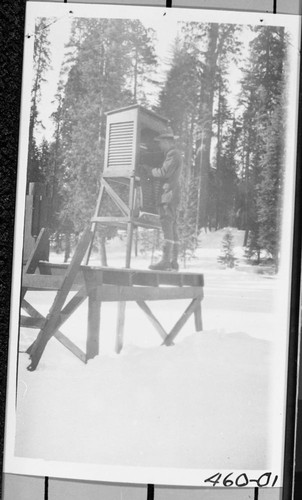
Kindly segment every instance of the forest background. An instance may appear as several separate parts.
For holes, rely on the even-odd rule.
[[[27,183],[39,182],[44,184],[49,198],[48,224],[56,251],[61,251],[63,242],[67,261],[72,246],[91,218],[95,206],[103,166],[106,125],[106,112],[137,103],[169,119],[175,134],[179,136],[178,145],[184,156],[184,166],[182,174],[182,196],[179,218],[181,253],[184,259],[194,255],[200,231],[231,227],[243,230],[247,259],[256,264],[269,260],[278,270],[285,162],[286,119],[288,108],[287,84],[289,36],[283,27],[193,22],[180,22],[164,64],[158,52],[157,32],[137,19],[106,19],[76,18],[71,21],[69,40],[66,45],[54,100],[55,110],[51,115],[53,135],[43,134],[45,127],[42,117],[43,87],[47,81],[53,58],[50,31],[57,18],[37,18],[34,39],[34,67],[29,134]],[[154,241],[145,229],[138,234],[137,250],[146,251]],[[98,237],[102,244],[117,233],[112,230],[100,230]]]

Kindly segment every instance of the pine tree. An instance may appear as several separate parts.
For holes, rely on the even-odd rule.
[[[62,110],[64,95],[64,87],[62,79],[60,79],[55,97],[55,102],[57,106],[56,111],[52,113],[51,117],[54,124],[54,134],[53,141],[50,146],[49,155],[49,160],[47,180],[49,186],[49,190],[51,198],[50,221],[50,227],[57,235],[57,241],[59,241],[60,227],[59,218],[59,214],[61,210],[62,199],[60,195],[59,183],[62,178],[63,162],[63,149],[61,129],[62,127]]]
[[[235,162],[224,162],[224,154],[228,147],[236,148],[231,142],[225,126],[231,115],[228,110],[227,97],[229,91],[226,81],[231,61],[236,57],[240,46],[237,35],[240,30],[237,26],[190,22],[192,23],[183,23],[182,30],[175,41],[171,64],[163,90],[160,96],[160,106],[158,111],[170,119],[174,132],[180,136],[178,147],[184,152],[185,168],[182,180],[182,197],[179,224],[181,235],[181,251],[184,256],[187,250],[192,255],[196,247],[200,228],[213,224],[217,218],[217,209],[222,212],[222,208],[218,207],[218,197],[226,192],[235,191],[236,176],[235,171]],[[218,148],[216,165],[211,164],[210,155],[215,127],[218,138]],[[234,192],[230,192],[228,203],[234,205]],[[224,183],[228,184],[228,189],[224,190]]]
[[[234,250],[233,235],[230,229],[231,228],[228,228],[225,233],[223,237],[222,242],[221,254],[218,258],[218,262],[226,266],[226,267],[233,268],[236,264],[236,259],[234,254]]]
[[[257,212],[259,223],[259,231],[258,238],[259,246],[267,251],[269,255],[273,260],[277,270],[278,266],[280,243],[281,210],[283,189],[284,161],[284,141],[285,133],[283,117],[284,115],[281,103],[273,113],[271,123],[266,132],[266,138],[267,144],[266,151],[263,157],[261,167],[261,176],[257,194]]]
[[[124,41],[126,24],[123,20],[97,19],[76,20],[72,31],[73,35],[70,45],[76,46],[76,55],[69,71],[67,80],[65,85],[61,116],[62,167],[60,174],[60,195],[63,200],[60,217],[61,221],[71,221],[75,231],[81,231],[91,217],[99,186],[99,182],[103,164],[104,148],[106,111],[131,103],[131,94],[126,89],[126,75],[128,68]]]
[[[28,163],[27,182],[39,182],[42,180],[39,165],[37,151],[38,146],[36,142],[35,133],[39,127],[44,127],[39,117],[39,113],[38,108],[41,97],[41,87],[45,80],[45,75],[50,66],[50,43],[48,37],[50,19],[42,18],[38,18],[35,26],[34,41],[33,66],[34,71],[31,95],[31,105],[29,129]]]
[[[246,234],[247,253],[250,258],[256,255],[256,261],[260,262],[261,252],[266,250],[276,261],[278,252],[278,240],[280,221],[280,200],[284,167],[283,156],[284,144],[282,131],[285,120],[284,106],[279,104],[287,99],[284,90],[284,67],[286,59],[286,48],[287,40],[283,28],[275,27],[255,27],[254,32],[254,37],[250,44],[250,61],[243,83],[242,103],[245,107],[242,123],[242,145],[243,167],[241,174],[242,181],[245,185],[244,223]]]
[[[209,216],[215,223],[216,229],[235,225],[235,209],[238,179],[237,174],[238,167],[237,158],[238,139],[240,130],[234,117],[231,117],[231,113],[224,94],[219,85],[217,112],[214,117],[216,128],[216,156],[213,165],[215,169],[213,173],[214,177],[215,189],[213,193],[213,206],[209,208]]]
[[[154,41],[154,33],[144,28],[140,22],[120,19],[79,19],[73,21],[70,40],[66,48],[56,99],[57,109],[53,116],[55,127],[55,135],[51,150],[51,179],[53,198],[53,228],[66,235],[81,232],[90,219],[94,209],[99,188],[104,159],[106,124],[106,112],[118,108],[131,104],[135,99],[142,101],[146,98],[144,88],[149,72],[153,71],[156,61],[153,45]],[[96,236],[96,243],[103,251],[105,239],[115,234],[111,228],[103,228]],[[108,201],[107,212],[113,210]]]
[[[149,85],[152,78],[152,72],[156,69],[157,59],[154,48],[155,36],[155,31],[151,28],[147,28],[138,20],[127,20],[128,34],[126,42],[131,64],[130,63],[128,74],[130,82],[130,90],[132,93],[132,100],[133,102],[147,105],[147,97],[145,89],[147,81]]]

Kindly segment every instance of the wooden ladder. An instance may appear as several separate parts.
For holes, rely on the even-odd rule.
[[[91,220],[92,226],[93,237],[90,244],[89,249],[85,258],[85,264],[89,263],[90,254],[97,225],[98,224],[105,226],[115,226],[126,229],[127,235],[125,259],[125,267],[130,268],[133,237],[134,228],[138,227],[138,226],[150,229],[160,229],[160,225],[159,216],[154,214],[144,214],[140,216],[137,216],[135,208],[135,194],[137,187],[137,182],[134,172],[129,181],[129,200],[127,205],[109,183],[107,178],[102,177],[99,194],[94,214]],[[115,206],[120,212],[120,216],[100,216],[105,194],[107,194]]]

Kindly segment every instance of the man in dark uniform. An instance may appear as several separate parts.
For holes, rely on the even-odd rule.
[[[158,168],[153,168],[149,173],[153,178],[157,178],[163,180],[163,188],[161,196],[161,202],[159,206],[159,213],[164,239],[163,252],[161,260],[157,263],[148,267],[153,270],[178,270],[178,252],[179,242],[177,226],[177,213],[180,200],[180,175],[182,167],[182,156],[175,146],[175,138],[172,132],[159,135],[155,140],[159,141],[160,150],[166,155],[162,166]]]

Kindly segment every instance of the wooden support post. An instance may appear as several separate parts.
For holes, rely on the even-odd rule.
[[[100,325],[101,303],[101,292],[100,287],[95,287],[89,292],[88,297],[88,322],[87,343],[86,345],[87,361],[93,358],[99,354],[99,343]]]
[[[125,267],[130,268],[132,245],[133,236],[133,232],[134,226],[132,221],[133,215],[134,204],[135,184],[135,176],[134,171],[130,178],[129,201],[129,212],[130,220],[127,224],[127,231],[126,252]],[[117,328],[116,345],[115,349],[118,354],[121,351],[123,346],[124,330],[125,316],[126,302],[118,302],[118,309]]]
[[[46,228],[42,228],[37,239],[36,244],[30,255],[26,265],[25,264],[24,273],[33,274],[37,268],[39,260],[43,260],[47,254],[49,242],[49,234]]]
[[[125,316],[126,302],[124,301],[119,301],[118,304],[117,319],[117,323],[116,342],[115,349],[116,353],[120,353],[123,347],[124,335]]]
[[[127,225],[127,231],[126,254],[126,259],[125,266],[126,268],[130,268],[131,256],[132,245],[133,235],[133,231],[134,227],[132,219],[133,219],[134,204],[135,186],[135,176],[134,172],[131,176],[130,180],[129,197],[129,205],[130,213],[129,211],[130,219],[130,220]]]
[[[96,231],[96,223],[92,223],[91,226],[92,235],[91,240],[86,253],[84,260],[85,265],[88,265],[92,249]],[[100,212],[102,199],[104,192],[104,185],[101,180],[101,187],[99,193],[97,202],[94,215],[95,217],[99,216]]]
[[[126,257],[125,266],[126,268],[130,268],[131,256],[132,247],[133,233],[133,226],[132,222],[129,222],[127,225],[127,232],[126,251]]]
[[[202,298],[200,298],[196,304],[196,307],[194,312],[195,320],[195,328],[197,332],[204,330],[203,329],[202,319],[202,315],[201,302]]]
[[[23,275],[22,285],[21,290],[21,303],[24,298],[26,294],[27,290],[26,286],[23,285],[24,279],[25,274],[34,274],[38,265],[39,260],[45,259],[48,254],[49,246],[49,234],[46,228],[42,228],[37,239],[36,244],[32,251],[24,268]]]

